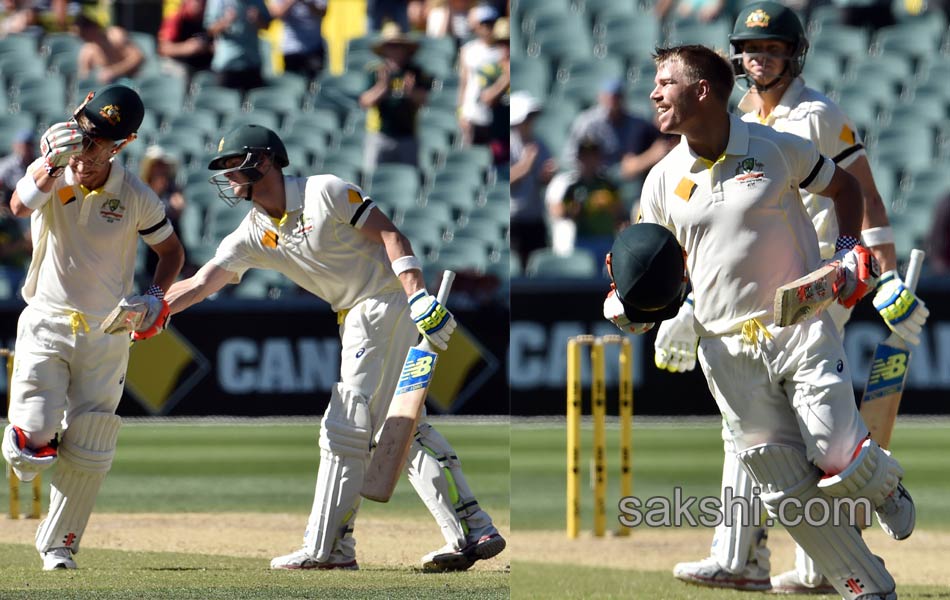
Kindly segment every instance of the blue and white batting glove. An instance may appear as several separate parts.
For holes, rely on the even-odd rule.
[[[655,323],[639,323],[631,322],[625,314],[623,305],[616,293],[616,289],[611,289],[605,300],[603,310],[604,317],[615,325],[622,331],[638,335],[645,333],[654,327]]]
[[[662,322],[658,329],[654,346],[655,350],[655,363],[657,367],[674,373],[679,372],[691,371],[695,368],[697,355],[698,337],[695,331],[694,324],[693,299],[689,295],[675,317]]]
[[[420,333],[433,345],[440,350],[446,350],[449,339],[456,326],[456,322],[453,316],[436,298],[423,289],[409,297],[410,315]]]
[[[873,299],[873,305],[879,312],[884,321],[890,329],[908,343],[915,346],[920,343],[920,333],[930,313],[923,301],[916,296],[913,291],[906,288],[896,272],[892,270],[883,275]]]

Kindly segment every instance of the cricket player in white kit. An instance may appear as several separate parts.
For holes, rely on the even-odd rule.
[[[779,3],[764,1],[746,5],[739,14],[730,40],[733,47],[732,61],[739,82],[748,82],[749,89],[738,105],[745,121],[761,123],[812,141],[820,151],[859,180],[864,198],[863,243],[873,252],[885,274],[873,301],[888,325],[910,344],[919,344],[919,332],[929,312],[923,303],[897,277],[894,238],[881,197],[876,188],[864,148],[856,128],[838,106],[818,91],[808,88],[800,75],[808,46],[801,23],[793,11]],[[796,569],[771,578],[766,528],[736,523],[732,527],[723,524],[716,528],[710,557],[698,562],[679,563],[673,568],[676,577],[696,584],[750,590],[772,589],[782,593],[834,593],[829,582],[815,570],[813,561],[797,546]],[[656,365],[674,372],[693,370],[697,341],[690,305],[674,319],[664,322],[657,331]],[[839,231],[832,199],[803,190],[802,197],[817,232],[822,259],[831,259]],[[737,460],[727,427],[723,429],[725,452],[722,489],[731,488],[732,496],[752,499],[752,482]],[[828,311],[841,336],[852,311],[836,302]],[[905,305],[913,310],[894,310]]]
[[[184,251],[165,215],[163,204],[151,189],[112,158],[134,138],[145,111],[137,93],[122,85],[109,85],[90,95],[69,121],[55,124],[41,138],[42,156],[31,165],[11,198],[11,208],[17,216],[31,215],[34,251],[22,295],[28,304],[19,318],[10,399],[9,422],[2,439],[2,454],[21,480],[28,481],[55,463],[48,515],[38,528],[35,541],[45,570],[77,568],[72,555],[77,552],[102,481],[111,467],[121,420],[115,413],[122,394],[129,353],[129,336],[113,336],[100,331],[100,325],[121,301],[141,307],[146,314],[134,335],[138,340],[159,332],[169,309],[161,298],[183,267]],[[143,239],[159,257],[152,285],[143,295],[132,295],[138,238]]]
[[[728,115],[727,106],[733,83],[732,66],[714,52],[700,45],[658,50],[656,86],[650,96],[657,107],[661,132],[682,134],[682,142],[649,173],[641,199],[641,220],[670,228],[687,253],[687,266],[694,290],[694,319],[699,338],[699,361],[734,444],[737,457],[760,490],[770,517],[781,518],[790,534],[815,561],[839,594],[849,600],[896,599],[895,581],[867,547],[856,528],[844,521],[816,526],[800,508],[811,500],[833,508],[833,498],[868,498],[885,532],[901,540],[913,531],[915,516],[912,499],[900,483],[903,471],[895,459],[868,438],[868,432],[854,404],[849,370],[837,329],[827,313],[784,329],[772,324],[772,306],[775,289],[816,269],[821,263],[817,234],[799,194],[799,188],[831,198],[835,205],[839,231],[836,256],[848,268],[848,279],[838,301],[852,306],[876,284],[877,264],[870,252],[859,244],[863,206],[859,183],[806,140]],[[619,320],[608,296],[604,314],[627,331],[642,332],[648,325]]]
[[[245,125],[225,134],[209,167],[217,172],[212,178],[222,198],[232,205],[246,199],[253,205],[240,226],[220,243],[215,256],[192,277],[174,284],[168,294],[171,312],[177,313],[239,279],[248,268],[272,268],[330,304],[338,316],[342,346],[340,382],[334,386],[321,426],[319,444],[321,451],[314,501],[301,549],[271,561],[272,569],[357,569],[353,531],[364,476],[374,438],[384,420],[408,351],[421,332],[435,346],[444,350],[455,325],[454,317],[425,288],[420,265],[407,239],[358,187],[329,174],[304,178],[284,176],[281,169],[289,164],[286,149],[276,133],[258,125]],[[421,558],[425,570],[466,570],[476,561],[501,553],[506,543],[477,502],[462,473],[458,456],[443,436],[423,420],[417,429],[407,464],[409,480],[440,526],[447,545]]]

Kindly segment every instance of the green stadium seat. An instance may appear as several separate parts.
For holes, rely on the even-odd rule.
[[[247,94],[246,106],[250,110],[266,110],[275,113],[283,119],[286,115],[299,113],[302,105],[303,91],[298,95],[286,89],[264,87],[250,90]]]
[[[249,208],[246,204],[241,204],[231,207],[222,202],[210,210],[207,216],[207,239],[212,242],[218,243],[226,236],[235,230],[248,213]]]
[[[240,125],[247,124],[253,124],[262,126],[270,129],[276,132],[280,130],[280,121],[278,115],[268,110],[261,109],[257,109],[251,112],[235,112],[225,118],[222,128],[224,131],[228,131]]]
[[[381,191],[397,192],[415,198],[418,194],[421,187],[418,170],[410,165],[391,163],[379,163],[369,181],[363,188],[371,194]]]
[[[39,42],[37,35],[29,33],[13,33],[0,38],[0,58],[6,55],[29,56],[38,54]]]
[[[879,132],[873,145],[869,150],[869,154],[878,162],[903,170],[911,170],[925,167],[931,163],[935,148],[933,133],[927,127],[921,126],[916,128],[901,127],[897,128],[885,128]]]
[[[512,86],[515,91],[527,91],[537,98],[542,98],[546,96],[550,83],[551,66],[545,57],[525,57],[512,62],[511,71]]]
[[[689,21],[684,23],[674,22],[667,37],[667,44],[700,44],[717,49],[728,49],[728,36],[732,29],[732,23],[722,18],[718,20],[706,23],[701,23]]]
[[[433,204],[425,206],[410,206],[401,210],[400,224],[404,223],[415,222],[429,223],[436,228],[440,226],[447,230],[454,230],[454,221],[450,206],[444,205],[439,205]]]
[[[454,239],[476,239],[487,243],[496,248],[506,245],[505,241],[504,228],[494,221],[490,219],[480,218],[468,218],[464,226],[454,231]]]
[[[423,205],[430,205],[439,204],[449,206],[452,211],[452,216],[454,221],[458,221],[468,215],[476,207],[476,195],[465,187],[459,189],[453,188],[449,189],[439,188],[430,191],[426,194]]]
[[[940,29],[922,22],[908,22],[885,27],[878,30],[874,37],[873,51],[886,55],[897,54],[908,57],[923,58],[936,54],[939,50],[942,35],[946,32],[946,28]]]
[[[553,64],[568,63],[587,59],[593,56],[592,51],[592,45],[587,35],[581,32],[571,32],[559,31],[545,34],[540,36],[536,33],[534,40],[530,42],[527,51],[527,56],[543,56],[548,58]]]
[[[219,126],[219,118],[214,112],[204,109],[197,109],[191,112],[182,112],[171,117],[167,122],[167,129],[172,131],[187,130],[200,133],[206,141],[210,141],[217,142],[223,133]]]
[[[525,272],[528,277],[537,278],[582,278],[587,279],[599,276],[599,270],[593,253],[584,249],[575,249],[571,255],[561,255],[555,254],[552,249],[544,248],[532,252],[528,259]]]
[[[886,54],[878,56],[869,56],[852,63],[851,70],[851,78],[860,81],[875,81],[879,86],[886,82],[894,89],[899,91],[903,87],[910,84],[914,77],[914,69],[911,60],[900,54]]]
[[[460,248],[456,249],[449,245],[443,245],[438,251],[436,260],[425,267],[425,271],[428,275],[431,270],[437,270],[450,269],[457,272],[471,272],[482,274],[486,272],[489,262],[487,250],[480,254],[474,252],[472,247]]]
[[[220,118],[225,119],[240,112],[242,100],[240,92],[233,89],[212,85],[205,85],[198,90],[195,95],[193,101],[193,108],[210,110],[218,114]]]
[[[865,30],[855,27],[828,23],[823,26],[820,31],[816,33],[810,41],[811,48],[808,55],[829,53],[848,60],[859,59],[867,56],[869,47],[869,36]]]

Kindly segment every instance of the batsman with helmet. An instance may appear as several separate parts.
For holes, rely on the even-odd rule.
[[[340,382],[334,385],[321,425],[319,443],[321,454],[312,509],[300,550],[272,559],[271,569],[357,569],[354,529],[363,479],[370,458],[373,441],[386,416],[408,351],[420,333],[437,348],[444,350],[455,327],[455,318],[425,287],[421,265],[408,240],[358,187],[329,174],[300,178],[282,174],[289,163],[287,152],[277,133],[257,125],[242,125],[224,135],[209,166],[222,200],[233,206],[247,200],[252,206],[239,227],[222,240],[214,257],[192,277],[174,284],[167,295],[172,313],[180,312],[230,284],[237,283],[249,268],[268,268],[284,274],[293,282],[329,303],[337,315],[342,345]],[[422,568],[435,571],[466,570],[477,560],[490,558],[503,550],[506,543],[475,498],[464,477],[458,457],[446,439],[423,419],[417,427],[406,466],[411,483],[441,528],[447,545],[422,557]]]
[[[163,329],[169,310],[162,297],[183,266],[184,251],[155,192],[113,158],[135,138],[145,110],[136,91],[121,85],[109,85],[89,95],[68,121],[53,124],[41,137],[41,155],[28,169],[11,198],[11,209],[17,217],[30,215],[34,249],[22,294],[27,304],[18,322],[8,424],[2,439],[2,454],[20,479],[26,482],[58,462],[51,484],[49,512],[38,528],[35,542],[45,570],[77,568],[73,555],[77,552],[101,484],[112,465],[121,419],[115,413],[122,395],[129,353],[129,335],[111,336],[100,327],[120,304],[136,315],[133,339],[149,338]],[[142,295],[133,295],[135,263],[139,237],[159,256],[152,284]]]

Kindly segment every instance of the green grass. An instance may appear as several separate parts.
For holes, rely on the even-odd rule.
[[[681,425],[653,423],[647,425],[635,423],[633,439],[633,494],[643,500],[655,496],[671,497],[674,486],[682,486],[684,496],[719,496],[723,454],[720,427],[716,425]],[[566,448],[564,424],[536,425],[515,422],[512,426],[511,445],[511,512],[513,525],[517,530],[538,529],[559,530],[565,527],[565,464]],[[918,527],[950,529],[950,503],[946,502],[950,484],[946,477],[945,461],[950,452],[950,421],[941,421],[936,423],[906,422],[898,425],[890,446],[906,471],[905,482],[916,503]],[[611,499],[618,498],[619,431],[615,425],[608,428],[608,515],[612,514]],[[582,475],[582,527],[589,528],[592,511],[591,494],[584,491],[589,474],[591,431],[586,425],[583,430]]]

